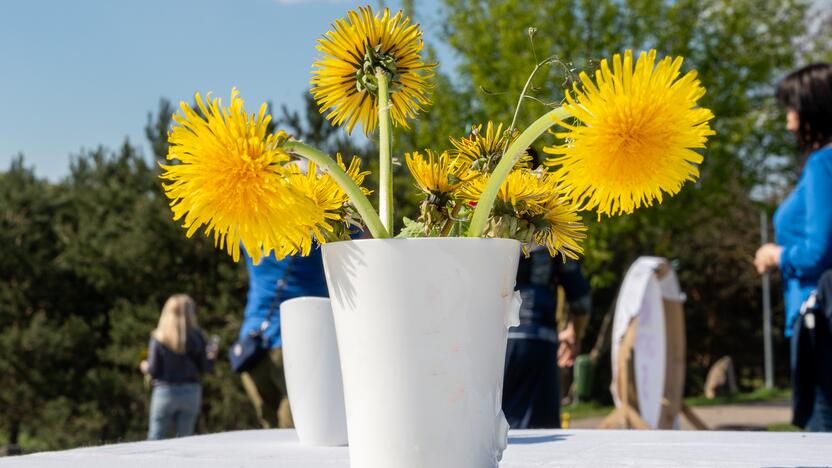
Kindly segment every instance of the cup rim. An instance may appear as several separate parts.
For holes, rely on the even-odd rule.
[[[329,297],[313,296],[300,296],[282,301],[280,304],[281,310],[285,304],[304,303],[317,303],[321,304],[325,303],[329,304],[331,302]]]
[[[401,238],[392,237],[385,239],[355,239],[334,241],[321,245],[321,251],[346,248],[350,246],[355,246],[386,245],[400,247],[407,245],[422,244],[436,244],[448,246],[456,244],[469,244],[489,245],[493,246],[500,245],[513,245],[519,248],[522,244],[519,240],[502,237],[407,237]]]
[[[379,239],[373,238],[332,241],[321,245],[321,248],[327,248],[328,246],[343,245],[350,243],[357,243],[361,244],[370,243],[418,243],[437,242],[441,243],[458,242],[463,242],[467,243],[472,242],[497,243],[507,242],[517,244],[518,246],[522,243],[516,239],[508,238],[476,237],[470,237],[457,236],[453,237],[423,237],[401,238],[387,238]]]

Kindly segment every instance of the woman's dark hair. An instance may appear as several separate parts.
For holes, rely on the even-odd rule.
[[[797,113],[799,120],[799,128],[797,132],[798,143],[802,149],[809,151],[832,142],[832,64],[818,63],[803,67],[791,73],[781,80],[777,89],[776,96],[780,105]]]

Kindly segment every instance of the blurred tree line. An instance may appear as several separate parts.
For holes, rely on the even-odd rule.
[[[163,303],[173,293],[185,292],[197,300],[199,325],[207,332],[221,337],[221,354],[214,372],[204,380],[204,405],[197,432],[258,428],[255,415],[236,374],[230,370],[223,351],[236,339],[245,301],[247,278],[244,263],[235,264],[228,255],[215,249],[211,240],[199,234],[186,240],[182,227],[172,221],[167,199],[161,189],[158,165],[167,154],[167,133],[174,108],[163,99],[156,114],[150,114],[145,130],[154,158],[153,164],[127,141],[116,152],[101,148],[74,157],[67,178],[56,183],[37,178],[20,156],[0,177],[0,374],[0,414],[0,443],[18,444],[26,450],[56,449],[112,441],[134,440],[146,438],[149,390],[136,366],[146,355],[150,331],[156,326]],[[316,111],[299,114],[282,107],[282,115],[271,123],[272,132],[278,125],[330,152],[359,153],[354,144],[331,127]]]
[[[412,0],[402,4],[415,17],[435,18],[442,36],[428,38],[428,55],[435,59],[441,41],[455,66],[438,68],[432,106],[409,131],[398,130],[395,154],[423,148],[448,149],[447,135],[463,136],[473,124],[492,120],[508,123],[527,74],[537,61],[554,54],[561,60],[534,80],[535,96],[545,102],[559,102],[579,70],[592,70],[599,59],[628,48],[656,48],[663,54],[684,56],[686,68],[696,68],[708,92],[701,104],[714,110],[716,135],[709,144],[699,181],[686,187],[679,196],[629,217],[586,221],[592,226],[584,265],[594,287],[596,314],[584,347],[589,346],[628,266],[638,255],[662,255],[674,261],[687,296],[689,392],[699,392],[709,364],[724,355],[732,355],[746,386],[761,380],[762,357],[760,280],[749,263],[759,242],[759,211],[771,212],[784,188],[794,180],[801,166],[772,97],[774,83],[790,69],[811,61],[832,60],[832,20],[812,9],[809,0],[444,0],[439,12],[415,10]],[[171,294],[185,291],[197,300],[200,325],[210,334],[220,335],[224,350],[236,338],[247,286],[244,265],[235,263],[199,233],[190,240],[172,219],[158,179],[159,168],[128,142],[116,151],[99,148],[74,157],[68,177],[56,183],[39,179],[20,157],[0,177],[0,404],[0,442],[20,443],[28,451],[145,438],[149,391],[137,369],[164,300]],[[207,378],[199,433],[256,427],[254,414],[235,375],[221,356],[215,372]],[[328,126],[309,98],[302,113],[282,108],[276,125],[332,153],[373,155],[374,144],[351,139]],[[155,160],[164,158],[172,105],[163,100],[157,112],[149,116],[146,132]],[[416,217],[416,192],[401,166],[397,167],[398,214]],[[787,354],[782,336],[782,305],[774,316],[778,383],[787,384]],[[520,128],[545,110],[540,103],[526,100],[518,118]],[[597,379],[599,397],[604,399],[608,380]],[[535,27],[534,51],[530,46],[527,27]],[[775,305],[781,295],[775,285]]]
[[[683,71],[695,69],[708,92],[700,102],[717,116],[711,124],[718,134],[709,141],[699,180],[659,206],[640,210],[632,216],[599,219],[584,216],[590,227],[584,264],[594,289],[595,313],[583,349],[593,346],[603,315],[608,312],[627,267],[641,254],[668,257],[676,267],[683,290],[687,293],[688,393],[700,392],[709,366],[723,355],[731,355],[745,388],[762,383],[762,343],[761,282],[750,261],[760,243],[760,212],[770,215],[803,165],[773,97],[777,80],[792,69],[811,62],[832,60],[832,10],[810,0],[444,0],[439,12],[421,11],[418,2],[404,2],[415,16],[435,17],[456,67],[439,69],[433,107],[404,138],[409,148],[449,148],[448,140],[436,136],[465,133],[459,122],[482,123],[489,119],[509,124],[526,79],[535,65],[551,55],[557,59],[531,82],[536,100],[525,100],[519,114],[518,127],[522,128],[547,110],[546,104],[559,104],[581,70],[592,76],[600,60],[627,49],[644,50],[655,48],[663,55],[685,56]],[[783,312],[780,285],[772,287],[778,385],[788,386],[788,349],[782,337]],[[600,360],[607,373],[595,381],[598,398],[608,399],[609,359]],[[542,137],[537,148],[554,143],[554,136]]]
[[[171,217],[160,189],[158,170],[127,143],[113,153],[101,148],[78,156],[72,163],[69,176],[58,184],[39,179],[19,159],[0,178],[0,274],[3,280],[0,284],[0,373],[4,385],[0,386],[0,430],[12,444],[17,442],[26,450],[50,449],[111,441],[142,439],[146,436],[149,391],[136,365],[145,355],[150,331],[155,327],[163,303],[172,293],[187,292],[199,303],[199,323],[209,333],[218,333],[228,345],[238,331],[246,284],[245,270],[214,249],[212,242],[199,236],[188,241]],[[205,404],[199,426],[200,431],[254,427],[255,418],[235,376],[222,361],[205,382]]]

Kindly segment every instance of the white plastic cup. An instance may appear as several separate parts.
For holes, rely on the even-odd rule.
[[[329,298],[313,297],[300,297],[284,301],[280,307],[280,314],[284,367],[288,396],[297,435],[302,444],[316,446],[342,446],[348,443],[342,380],[337,343]]]
[[[348,421],[351,468],[496,468],[506,446],[508,425],[501,409],[507,328],[517,323],[520,298],[514,290],[520,247],[519,241],[506,239],[454,238],[421,238],[413,239],[375,239],[326,243],[322,250],[340,350]]]

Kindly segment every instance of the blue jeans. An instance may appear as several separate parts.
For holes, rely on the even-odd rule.
[[[148,439],[153,440],[193,435],[196,422],[200,411],[202,395],[202,388],[200,383],[169,384],[161,383],[154,386],[152,391],[149,415],[149,424]]]

